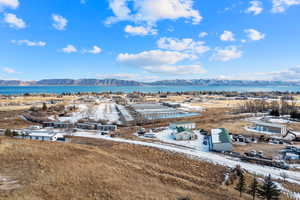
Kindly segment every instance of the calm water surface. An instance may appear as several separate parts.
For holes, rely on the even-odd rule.
[[[127,93],[136,91],[141,92],[175,92],[196,91],[236,91],[240,92],[261,91],[279,91],[300,92],[300,86],[291,86],[287,87],[279,86],[264,86],[260,87],[252,86],[111,86],[107,87],[101,86],[0,86],[0,94],[9,95],[21,94],[28,93],[53,93],[60,94],[66,92],[74,93],[81,92],[123,92]]]

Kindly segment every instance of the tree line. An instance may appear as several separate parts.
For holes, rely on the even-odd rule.
[[[249,186],[246,185],[244,172],[243,171],[240,167],[235,168],[237,169],[238,182],[235,187],[235,189],[239,191],[241,198],[243,193],[247,193],[247,194],[251,195],[253,200],[257,197],[261,199],[272,200],[276,200],[280,199],[281,191],[274,182],[273,182],[270,174],[263,179],[262,184],[261,182],[260,184],[255,174],[252,178],[252,180]]]
[[[243,103],[239,105],[235,111],[235,112],[240,113],[262,113],[269,112],[270,115],[275,116],[285,115],[289,115],[292,117],[290,118],[300,119],[300,115],[299,108],[296,104],[296,102],[292,96],[286,96],[282,97],[278,100],[266,101],[268,100],[260,99],[250,100]]]

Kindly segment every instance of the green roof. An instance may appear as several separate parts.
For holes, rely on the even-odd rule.
[[[222,132],[220,133],[219,134],[219,138],[222,143],[231,143],[231,140],[228,130],[224,128],[221,128]]]
[[[215,143],[231,143],[231,138],[228,131],[224,128],[220,128],[216,129],[212,129],[212,142]]]

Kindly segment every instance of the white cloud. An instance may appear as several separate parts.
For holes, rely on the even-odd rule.
[[[162,37],[164,38],[160,38],[157,42],[157,46],[162,49],[172,50],[177,51],[183,51],[186,53],[190,53],[201,54],[207,52],[209,49],[209,47],[205,46],[205,42],[201,41],[194,41],[193,39],[189,38],[180,39],[174,38]]]
[[[256,41],[261,40],[265,38],[265,34],[262,33],[254,29],[247,29],[245,30],[244,30],[247,35],[247,37],[251,40]]]
[[[271,1],[273,2],[272,12],[275,13],[281,13],[286,11],[290,6],[299,5],[300,5],[300,0],[275,0]]]
[[[157,34],[157,30],[152,28],[148,26],[149,27],[139,26],[135,26],[127,25],[124,30],[125,32],[130,34],[133,35],[145,36],[146,35],[155,35]]]
[[[62,52],[67,53],[73,53],[77,52],[77,50],[75,46],[68,44],[70,45],[65,46],[67,47],[62,48]]]
[[[100,74],[96,75],[97,78],[104,79],[116,79],[131,80],[135,79],[139,76],[136,74],[122,73],[118,73],[116,74]]]
[[[53,27],[58,30],[65,30],[66,27],[68,23],[68,20],[62,16],[57,14],[52,14],[52,19],[54,22],[52,24]]]
[[[199,38],[203,38],[207,36],[209,34],[206,32],[202,32],[200,33],[199,34]]]
[[[161,78],[158,76],[152,76],[148,74],[147,75],[139,74],[121,73],[118,73],[114,74],[100,74],[96,75],[97,78],[102,79],[113,79],[130,80],[146,82],[159,80]]]
[[[263,5],[261,1],[253,0],[255,1],[250,1],[250,5],[251,3],[250,7],[246,10],[246,13],[251,13],[255,15],[256,15],[260,14],[263,10]]]
[[[35,46],[42,46],[40,47],[46,46],[46,42],[41,41],[37,41],[21,40],[11,40],[11,43],[19,45]]]
[[[6,73],[10,74],[14,74],[17,73],[14,69],[6,67],[1,69]]]
[[[237,80],[258,80],[277,81],[300,81],[300,66],[297,66],[295,67],[283,70],[267,72],[256,72],[239,74],[234,76],[230,75],[223,75],[219,76],[220,79]]]
[[[234,41],[235,40],[234,35],[231,31],[224,31],[222,35],[220,36],[220,40],[225,41]]]
[[[102,49],[99,47],[95,45],[94,45],[92,49],[90,50],[83,50],[83,53],[98,54],[102,52]]]
[[[123,64],[125,64],[129,66],[141,67],[150,66],[157,66],[173,64],[186,59],[193,59],[194,57],[190,55],[178,52],[172,51],[150,50],[152,51],[145,51],[137,54],[133,54],[123,53],[119,54],[117,58],[117,61]]]
[[[300,65],[298,66],[284,70],[279,71],[269,72],[257,73],[257,75],[263,77],[267,77],[272,80],[287,81],[300,81]]]
[[[0,0],[0,13],[2,9],[7,8],[15,9],[18,8],[19,4],[19,1],[17,0]]]
[[[87,0],[80,0],[81,5],[82,4],[86,4],[87,2]]]
[[[155,25],[157,21],[166,19],[175,20],[181,18],[190,19],[193,24],[199,24],[202,18],[198,10],[193,9],[193,0],[110,0],[109,5],[113,12],[115,16],[109,17],[106,21],[107,24],[116,23],[114,22],[122,21],[145,22],[149,25]],[[133,4],[130,9],[129,2]]]
[[[242,51],[237,48],[239,47],[233,46],[229,46],[227,47],[221,48],[219,47],[215,48],[215,52],[214,53],[210,59],[210,60],[215,61],[222,61],[224,62],[239,58],[242,56]]]
[[[175,51],[169,51],[153,50],[151,51],[146,51],[136,54],[129,54],[127,53],[118,55],[117,60],[120,63],[129,66],[141,68],[148,72],[155,73],[163,73],[171,75],[188,74],[202,74],[206,71],[199,65],[177,65],[178,62],[186,60],[192,60],[196,57],[187,54]]]
[[[20,18],[19,18],[14,14],[9,13],[5,13],[4,16],[4,22],[8,24],[9,26],[9,27],[13,28],[20,29],[26,28],[26,23]]]
[[[205,69],[203,69],[201,65],[163,65],[158,67],[148,66],[144,67],[145,70],[152,73],[160,73],[158,74],[164,73],[170,75],[196,75],[203,74],[207,72]]]

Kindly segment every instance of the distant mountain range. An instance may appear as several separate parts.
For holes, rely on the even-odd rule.
[[[106,79],[44,79],[37,81],[31,81],[9,80],[0,80],[0,86],[300,86],[300,82],[271,81],[262,81],[230,80],[208,79],[181,80],[166,80],[151,82],[142,82],[130,80]]]

